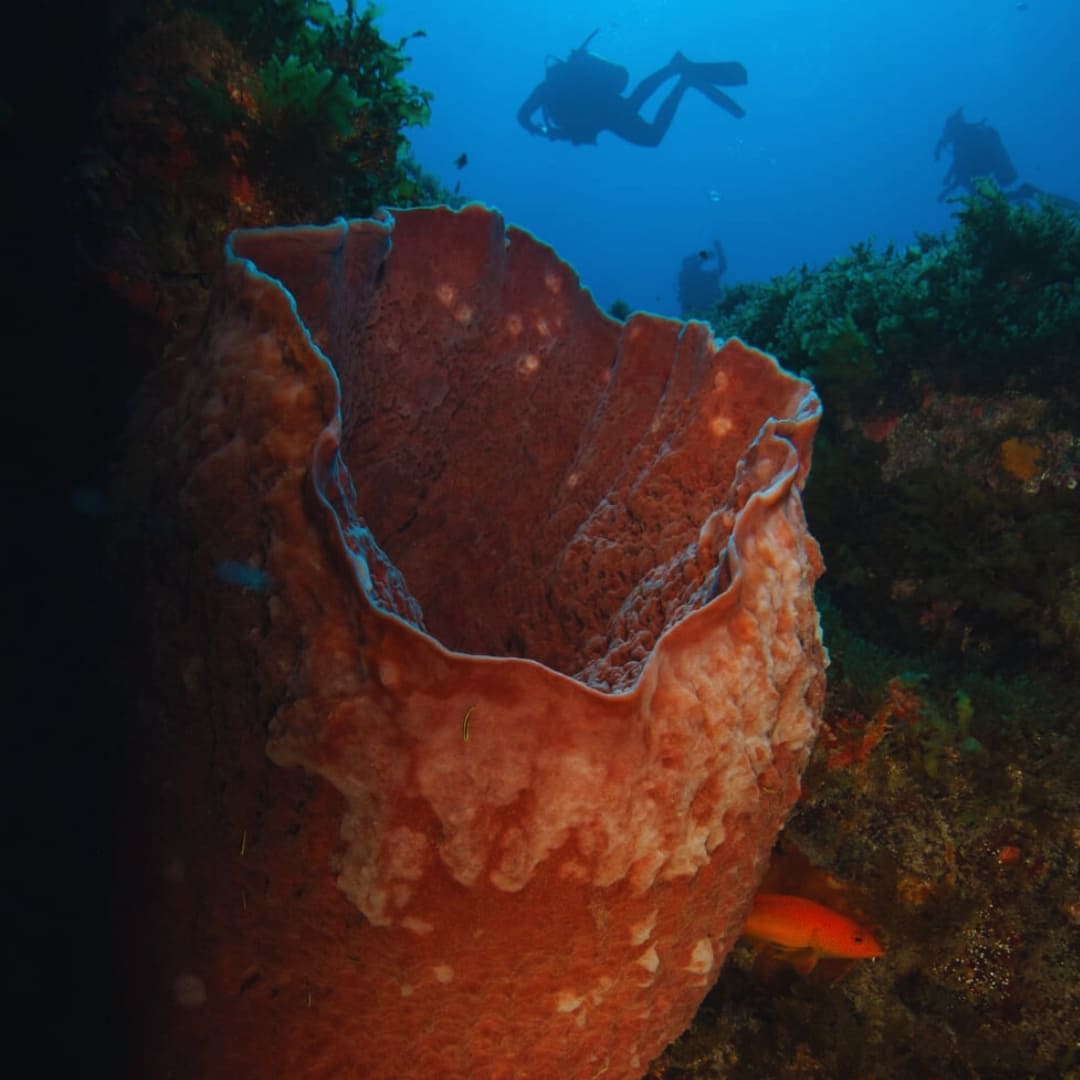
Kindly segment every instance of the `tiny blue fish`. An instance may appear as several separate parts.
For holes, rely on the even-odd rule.
[[[88,517],[101,519],[107,517],[109,510],[108,499],[104,492],[95,487],[81,485],[71,490],[69,494],[69,504],[73,510]]]
[[[220,560],[215,565],[215,572],[220,579],[228,584],[235,585],[254,592],[265,592],[269,590],[271,583],[270,575],[264,571],[235,560]]]

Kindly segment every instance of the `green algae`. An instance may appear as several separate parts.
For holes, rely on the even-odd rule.
[[[1012,205],[991,185],[960,201],[956,229],[950,237],[924,237],[905,249],[861,244],[815,272],[805,267],[767,284],[729,289],[713,315],[718,336],[737,335],[767,349],[814,380],[826,410],[805,502],[812,529],[823,545],[829,570],[821,589],[861,632],[910,651],[935,648],[955,657],[970,654],[988,665],[1023,666],[1035,657],[1066,669],[1080,650],[1080,505],[1075,492],[1080,473],[1080,384],[1076,374],[1080,345],[1080,217],[1045,204],[1037,208]]]
[[[405,51],[409,38],[391,44],[381,37],[374,22],[380,11],[369,3],[362,11],[350,0],[340,13],[321,0],[187,0],[176,7],[219,26],[232,58],[186,79],[191,101],[200,107],[209,128],[203,129],[202,152],[209,155],[214,138],[231,146],[234,162],[249,173],[277,210],[299,220],[370,215],[380,204],[411,205],[418,186],[404,164],[409,153],[405,129],[428,123],[433,96],[402,77],[409,61]]]
[[[958,200],[957,225],[951,236],[920,235],[915,243],[900,249],[891,243],[878,252],[871,240],[817,269],[803,268],[761,285],[737,285],[725,291],[710,319],[719,337],[737,335],[781,356],[787,366],[818,376],[858,402],[869,405],[867,379],[870,362],[880,369],[873,401],[901,407],[929,384],[940,389],[997,387],[1047,389],[1070,376],[1069,357],[1076,355],[1080,334],[1080,217],[1045,203],[1036,208],[1010,204],[994,186],[983,183],[975,194]]]

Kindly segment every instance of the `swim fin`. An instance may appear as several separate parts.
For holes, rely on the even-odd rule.
[[[708,82],[688,80],[690,86],[697,90],[713,102],[737,118],[741,118],[746,115],[746,111],[730,97]]]
[[[688,60],[681,52],[677,52],[673,61],[673,67],[692,81],[699,81],[719,85],[731,86],[744,85],[749,81],[745,66],[738,62],[696,62]]]

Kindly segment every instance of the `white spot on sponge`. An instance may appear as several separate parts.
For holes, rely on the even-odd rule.
[[[379,679],[384,687],[391,689],[397,687],[401,680],[401,673],[397,664],[387,660],[383,660],[377,663],[377,671]]]
[[[517,369],[520,374],[527,376],[534,374],[540,368],[540,361],[538,356],[534,353],[526,353],[519,358],[517,365]]]
[[[659,957],[655,945],[652,945],[643,953],[637,958],[636,963],[643,967],[651,974],[655,974],[659,967]]]
[[[634,945],[640,945],[645,943],[651,936],[655,927],[657,918],[657,911],[655,909],[645,918],[629,927],[631,942]]]

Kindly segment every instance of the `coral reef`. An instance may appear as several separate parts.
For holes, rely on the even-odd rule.
[[[954,236],[922,239],[909,249],[878,254],[866,243],[814,273],[805,269],[763,286],[740,286],[728,293],[713,321],[719,334],[736,334],[772,351],[816,381],[826,407],[814,484],[808,494],[808,513],[830,557],[825,587],[832,603],[869,637],[915,653],[928,649],[1016,668],[1034,659],[1067,669],[1080,654],[1080,636],[1075,616],[1080,514],[1076,493],[1080,472],[1080,394],[1075,373],[1080,344],[1080,219],[1049,205],[1038,209],[1010,205],[993,187],[962,201]]]
[[[359,15],[352,0],[338,13],[323,0],[253,0],[240,4],[215,0],[191,0],[178,6],[220,28],[224,39],[210,67],[191,70],[185,81],[202,114],[192,126],[202,147],[201,159],[225,145],[240,177],[250,186],[249,204],[271,208],[277,220],[325,219],[341,214],[367,214],[381,204],[399,205],[409,201],[408,179],[400,164],[407,146],[402,129],[428,122],[432,95],[403,81],[405,39],[392,46],[381,38],[374,24],[377,11],[370,3]]]
[[[803,893],[843,909],[880,932],[887,955],[846,970],[761,973],[749,947],[737,946],[690,1032],[652,1065],[651,1076],[1074,1077],[1080,1068],[1077,939],[1080,929],[1076,645],[1080,637],[1080,568],[1077,557],[1077,222],[1060,211],[1009,206],[987,187],[961,205],[956,233],[882,251],[867,242],[822,269],[727,291],[715,324],[815,375],[827,406],[807,506],[830,569],[819,590],[832,662],[826,725],[769,879],[778,891]],[[135,776],[123,721],[160,671],[138,666],[145,640],[121,649],[110,684],[111,613],[123,610],[137,561],[194,541],[178,514],[141,515],[132,559],[106,580],[100,568],[115,553],[104,528],[137,493],[105,489],[133,386],[202,310],[230,228],[369,213],[380,200],[402,205],[455,201],[408,156],[407,125],[423,121],[430,98],[403,79],[408,42],[382,43],[355,8],[347,25],[323,3],[113,0],[91,5],[48,1],[7,11],[1,116],[10,161],[9,255],[34,303],[14,304],[14,337],[26,356],[8,393],[8,437],[32,463],[7,470],[14,545],[13,611],[21,631],[9,659],[33,695],[14,733],[16,760],[47,764],[54,798],[43,799],[39,769],[14,770],[10,817],[28,826],[7,851],[18,932],[12,935],[13,1030],[46,1031],[31,1048],[42,1071],[123,1075],[134,1035],[111,991],[125,897],[143,887],[144,911],[168,927],[205,928],[214,916],[193,901],[192,881],[211,864],[228,886],[234,941],[247,941],[256,903],[280,912],[311,899],[310,865],[327,863],[339,839],[333,829],[312,844],[304,820],[339,821],[346,802],[332,786],[270,764],[257,737],[231,763],[222,748],[245,734],[225,706],[231,693],[277,706],[248,664],[230,666],[220,699],[207,690],[204,639],[195,632],[176,701],[196,697],[212,722],[188,739],[163,710],[150,733],[198,759],[205,806],[151,786],[146,802],[121,814],[115,796]],[[175,966],[165,985],[140,980],[134,992],[161,993],[194,1031],[217,1004],[217,980],[232,980],[236,1010],[285,1000],[295,1021],[321,1016],[335,988],[298,972],[279,985],[257,964],[208,972]],[[165,630],[175,633],[208,586],[254,641],[265,627],[271,576],[241,559],[224,558],[170,579],[170,601],[157,611]],[[121,824],[149,860],[149,878],[112,879],[113,836]],[[168,830],[201,829],[202,865],[161,844]],[[267,883],[261,872],[272,836],[297,870]],[[453,721],[463,743],[479,744],[483,716],[465,708]],[[364,978],[353,957],[341,955],[342,982]],[[167,934],[142,955],[158,966]],[[370,47],[372,65],[340,61]],[[821,869],[789,868],[797,851]],[[45,334],[38,297],[56,317]],[[333,1046],[335,1031],[318,1027],[316,1042]],[[255,793],[239,810],[228,790]],[[232,1051],[224,1041],[215,1048],[225,1071]],[[334,1066],[316,1052],[306,1065]]]
[[[993,185],[981,184],[977,194],[959,200],[956,229],[948,236],[921,235],[916,243],[899,250],[892,243],[879,253],[869,240],[815,271],[806,267],[763,285],[736,285],[726,291],[711,320],[719,335],[737,334],[787,358],[792,365],[812,373],[840,411],[887,415],[913,407],[928,392],[1008,392],[1043,394],[1071,383],[1071,359],[1080,344],[1080,217],[1046,203],[1036,209],[1009,203]]]
[[[224,239],[231,228],[371,214],[379,205],[412,205],[450,197],[411,159],[405,131],[428,121],[432,95],[405,81],[407,39],[388,44],[378,33],[373,5],[358,11],[351,0],[339,14],[320,0],[154,0],[149,4],[118,4],[110,24],[110,49],[103,64],[104,88],[79,158],[66,173],[64,205],[85,284],[102,290],[101,305],[115,307],[119,334],[141,331],[130,347],[143,358],[159,356],[177,325],[202,307],[210,281],[220,268]]]

